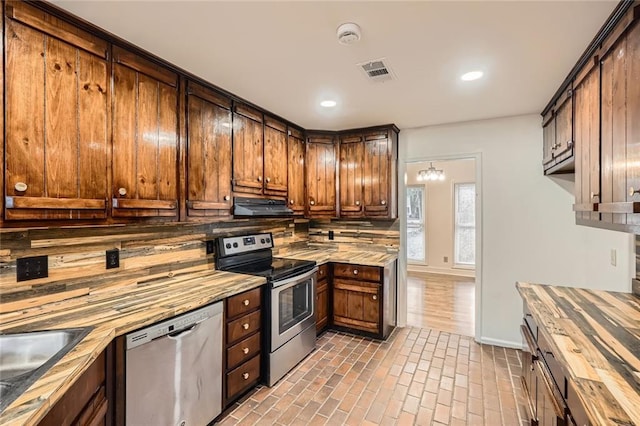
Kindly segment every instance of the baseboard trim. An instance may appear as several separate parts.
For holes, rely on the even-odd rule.
[[[475,270],[460,269],[444,268],[434,267],[425,265],[407,264],[407,272],[414,272],[433,273],[474,278],[475,276]]]
[[[510,348],[522,350],[523,348],[523,342],[517,342],[509,341],[505,340],[483,337],[480,339],[480,343],[494,346]]]

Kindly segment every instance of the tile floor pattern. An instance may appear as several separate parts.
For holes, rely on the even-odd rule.
[[[475,343],[471,337],[464,336],[422,328],[396,328],[386,342],[381,342],[341,333],[327,332],[318,339],[316,351],[307,358],[272,388],[260,387],[245,398],[221,421],[221,425],[443,425],[524,425],[524,402],[520,385],[520,351]]]

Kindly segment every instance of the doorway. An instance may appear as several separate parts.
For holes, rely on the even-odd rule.
[[[478,246],[476,238],[477,214],[478,204],[476,158],[458,158],[406,163],[406,233],[405,237],[407,262],[407,325],[428,328],[470,336],[476,335],[476,251]]]

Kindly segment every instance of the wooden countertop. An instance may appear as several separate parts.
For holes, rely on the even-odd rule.
[[[529,308],[534,319],[553,345],[554,354],[564,367],[568,377],[576,387],[579,398],[593,425],[640,425],[640,298],[634,294],[531,284],[520,282],[515,285]]]
[[[230,273],[214,270],[195,272],[191,271],[177,272],[168,277],[150,279],[124,283],[120,286],[57,302],[32,306],[0,305],[0,332],[4,333],[91,326],[95,328],[73,350],[68,353],[0,414],[0,425],[36,425],[52,407],[115,337],[157,322],[223,299],[235,294],[260,286],[266,282],[265,278]]]
[[[367,251],[347,251],[325,250],[317,248],[308,248],[304,249],[295,249],[276,256],[281,257],[302,260],[311,260],[316,261],[318,265],[331,262],[384,267],[396,260],[397,260],[397,254],[383,252]]]

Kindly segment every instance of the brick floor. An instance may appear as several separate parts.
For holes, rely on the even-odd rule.
[[[327,332],[318,339],[316,351],[307,358],[272,388],[261,386],[246,397],[221,421],[220,425],[411,425],[525,425],[524,416],[525,408],[519,378],[521,364],[519,351],[510,349],[478,344],[470,337],[422,328],[407,327],[395,330],[386,342],[380,342],[341,333]]]

